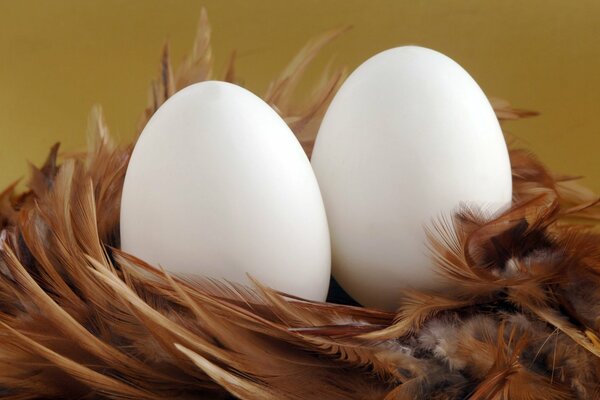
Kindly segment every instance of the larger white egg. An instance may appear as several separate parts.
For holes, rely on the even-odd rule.
[[[304,298],[321,301],[326,298],[330,276],[330,240],[324,207],[317,182],[308,160],[295,136],[276,112],[257,96],[238,86],[223,82],[209,81],[190,86],[171,97],[155,114],[144,129],[131,156],[124,183],[121,208],[121,245],[123,250],[148,262],[174,273],[191,274],[242,283],[249,283],[248,274],[267,286]]]
[[[439,289],[445,285],[435,271],[424,228],[441,215],[450,215],[461,203],[481,207],[491,212],[510,204],[512,195],[511,169],[506,145],[498,121],[488,100],[477,84],[461,66],[443,54],[422,47],[408,46],[388,50],[374,56],[356,69],[342,86],[327,111],[318,134],[312,158],[312,165],[320,185],[328,217],[332,243],[332,269],[334,277],[351,296],[364,305],[394,309],[404,288]]]

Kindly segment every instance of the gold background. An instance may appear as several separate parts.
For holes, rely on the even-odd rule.
[[[217,70],[221,70],[233,49],[238,49],[238,73],[251,90],[261,93],[269,81],[308,39],[330,28],[350,24],[354,28],[327,47],[310,71],[309,78],[315,79],[319,71],[334,56],[336,65],[346,64],[352,69],[377,52],[398,45],[417,44],[435,49],[449,55],[469,71],[488,95],[505,98],[516,106],[541,111],[540,117],[508,124],[507,128],[538,154],[543,161],[561,172],[586,175],[585,183],[600,192],[600,167],[597,158],[600,141],[600,1],[528,0],[469,1],[465,0],[410,1],[356,0],[171,0],[62,0],[58,1],[0,0],[0,187],[26,174],[26,160],[40,163],[55,140],[63,142],[63,152],[84,148],[87,116],[92,105],[98,103],[104,107],[109,125],[120,141],[131,137],[139,114],[145,106],[148,82],[157,75],[160,51],[165,39],[170,40],[176,65],[191,46],[201,6],[206,6],[213,29],[213,48],[217,61]]]

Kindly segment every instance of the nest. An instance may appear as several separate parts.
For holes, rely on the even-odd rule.
[[[119,250],[119,213],[121,189],[131,147],[113,144],[99,109],[92,111],[88,152],[58,158],[56,145],[41,168],[32,167],[29,190],[18,193],[14,184],[0,194],[0,394],[7,399],[62,398],[90,398],[395,399],[587,399],[600,398],[600,237],[592,227],[600,218],[596,197],[569,177],[552,173],[527,152],[510,147],[515,199],[513,208],[492,219],[466,209],[431,227],[431,243],[439,273],[452,282],[452,291],[443,293],[404,291],[396,313],[351,305],[347,298],[336,296],[330,300],[347,304],[312,302],[279,293],[257,283],[253,288],[204,279],[192,280],[175,277]],[[306,105],[295,107],[292,94],[306,67],[320,49],[342,31],[336,29],[310,42],[271,85],[262,97],[282,114],[309,154],[319,120],[345,74],[341,69],[326,73]],[[165,46],[160,78],[151,85],[149,105],[139,126],[178,88],[213,77],[209,25],[204,11],[192,53],[174,72]],[[500,120],[523,118],[532,114],[497,101],[493,102]],[[236,82],[234,56],[221,79]]]

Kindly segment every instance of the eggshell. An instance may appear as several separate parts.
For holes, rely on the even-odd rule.
[[[161,266],[172,273],[191,274],[249,284],[248,273],[263,284],[278,290],[312,300],[325,300],[330,276],[330,245],[328,228],[322,198],[311,166],[299,143],[287,125],[270,106],[249,91],[230,83],[210,81],[190,86],[177,93],[161,106],[145,127],[135,147],[126,173],[121,204],[121,249],[156,266]]]
[[[404,288],[443,290],[446,285],[435,271],[424,228],[442,215],[449,216],[462,204],[482,207],[490,213],[510,204],[512,195],[511,169],[506,146],[498,121],[486,96],[467,72],[451,59],[435,51],[415,46],[408,46],[388,50],[374,56],[356,69],[342,86],[327,111],[319,131],[313,153],[312,164],[321,189],[329,222],[332,245],[332,268],[334,277],[351,296],[364,305],[394,309]]]

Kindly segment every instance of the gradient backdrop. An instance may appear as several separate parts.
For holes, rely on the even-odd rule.
[[[123,141],[132,136],[138,115],[145,106],[148,83],[157,73],[161,47],[166,38],[170,40],[176,65],[191,45],[201,6],[206,6],[213,29],[213,48],[217,61],[217,70],[222,69],[232,50],[238,49],[238,72],[250,89],[260,94],[268,82],[309,38],[332,27],[349,24],[354,28],[326,48],[310,72],[309,78],[316,79],[319,71],[333,56],[335,63],[353,68],[372,55],[387,48],[405,44],[417,44],[438,50],[452,57],[470,72],[488,95],[509,99],[516,106],[541,111],[541,117],[509,124],[507,128],[551,166],[564,173],[587,175],[585,182],[595,190],[600,191],[600,36],[600,1],[528,0],[469,1],[361,0],[163,0],[60,0],[54,1],[0,0],[0,187],[26,174],[26,159],[39,164],[54,141],[62,141],[65,152],[84,148],[87,116],[92,105],[98,103],[104,107],[111,130]]]

